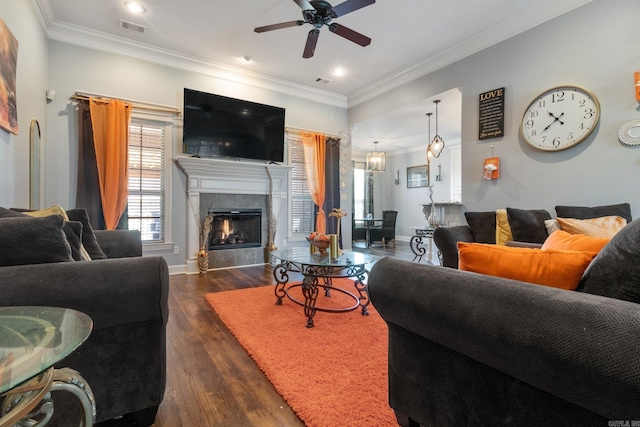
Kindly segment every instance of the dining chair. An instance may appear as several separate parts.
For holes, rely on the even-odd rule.
[[[398,211],[392,211],[384,211],[382,216],[383,220],[381,225],[377,226],[371,227],[370,232],[370,243],[381,241],[383,248],[386,248],[386,244],[392,241],[394,248],[396,247],[395,242],[395,228],[397,216]]]

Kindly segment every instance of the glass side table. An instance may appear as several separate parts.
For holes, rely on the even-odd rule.
[[[284,250],[279,250],[271,252],[272,257],[282,261],[274,267],[273,274],[277,282],[274,292],[277,299],[276,304],[281,305],[284,297],[304,307],[304,313],[307,318],[307,327],[311,329],[314,325],[313,317],[317,311],[334,312],[352,311],[360,307],[363,315],[368,315],[368,307],[370,303],[367,286],[364,282],[367,272],[365,265],[373,262],[373,258],[366,254],[344,250],[338,258],[332,259],[330,255],[311,254],[308,247],[300,247]],[[334,309],[324,308],[315,306],[320,288],[324,289],[326,296],[330,296],[332,290],[346,295],[353,300],[353,305],[344,308]],[[354,278],[354,287],[357,294],[332,286],[331,278]],[[303,274],[303,283],[287,285],[289,279],[288,272],[298,272]],[[298,301],[289,294],[289,290],[294,287],[301,287],[305,301]]]
[[[67,368],[55,370],[52,366],[71,353],[88,338],[93,326],[92,320],[85,314],[71,309],[47,307],[22,307],[0,307],[0,392],[4,397],[0,415],[0,427],[17,425],[24,426],[45,425],[53,414],[52,391],[61,390],[71,393],[80,400],[84,412],[79,420],[78,425],[87,427],[93,425],[96,411],[93,395],[86,381],[76,372]]]

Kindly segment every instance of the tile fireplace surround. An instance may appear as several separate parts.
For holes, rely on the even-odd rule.
[[[187,175],[187,193],[191,202],[188,207],[187,224],[187,273],[198,273],[196,254],[198,250],[198,229],[194,208],[203,219],[210,207],[219,208],[262,208],[262,245],[258,248],[231,249],[209,252],[209,268],[217,268],[267,263],[265,248],[267,241],[267,196],[269,192],[269,181],[268,170],[272,180],[272,197],[273,213],[277,221],[276,246],[282,246],[283,240],[281,236],[285,235],[288,228],[287,178],[290,170],[289,166],[220,159],[210,159],[181,156],[174,159],[176,164]]]

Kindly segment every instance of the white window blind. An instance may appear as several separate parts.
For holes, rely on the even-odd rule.
[[[290,157],[292,169],[291,190],[291,231],[292,235],[305,235],[314,230],[315,218],[315,205],[311,197],[306,175],[304,153],[302,139],[296,135],[289,135],[288,139],[290,150]]]
[[[165,220],[164,215],[165,195],[164,191],[165,185],[164,155],[165,145],[165,124],[156,124],[150,121],[132,118],[129,128],[129,137],[128,156],[129,160],[128,201],[128,229],[135,229],[141,232],[143,242],[152,243],[165,242]]]

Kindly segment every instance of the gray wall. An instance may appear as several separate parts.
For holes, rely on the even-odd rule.
[[[32,119],[38,119],[42,132],[42,146],[47,144],[46,119],[46,98],[48,63],[47,38],[29,1],[4,0],[0,5],[0,16],[19,42],[16,85],[19,134],[14,135],[0,129],[0,207],[29,207],[29,127]]]
[[[640,179],[640,150],[622,145],[617,138],[618,129],[626,122],[640,116],[634,94],[633,73],[640,70],[640,25],[640,2],[633,0],[596,0],[586,5],[435,72],[393,89],[382,95],[349,108],[349,123],[354,124],[397,109],[403,105],[425,99],[455,87],[462,87],[462,199],[465,209],[471,211],[493,210],[500,207],[539,208],[546,209],[554,216],[554,206],[561,204],[590,206],[623,202],[631,202],[633,218],[640,217],[640,200],[637,184]],[[571,84],[583,86],[594,92],[600,101],[602,112],[600,124],[591,136],[577,147],[561,152],[551,153],[538,151],[528,146],[519,135],[519,123],[526,107],[537,95],[547,89],[562,84]],[[505,137],[479,142],[478,137],[478,94],[499,87],[506,87]],[[490,144],[500,158],[501,172],[499,181],[482,180],[482,160],[491,156]]]
[[[68,98],[76,91],[84,91],[111,96],[183,108],[183,88],[189,88],[286,108],[286,126],[320,131],[337,134],[346,128],[346,108],[317,102],[301,90],[299,96],[292,96],[256,85],[235,82],[195,72],[168,67],[126,56],[102,52],[55,41],[49,41],[49,86],[57,91],[57,97],[48,107],[49,146],[46,155],[47,162],[45,198],[44,205],[59,204],[65,207],[75,207],[75,197],[77,166],[77,117],[74,105]],[[153,252],[165,257],[170,266],[184,265],[189,254],[183,254],[186,247],[186,217],[187,213],[186,180],[183,173],[174,166],[172,170],[172,221],[173,243],[180,248],[181,254],[175,255],[169,250]],[[174,157],[181,152],[182,124],[178,118],[174,132],[174,143],[170,155]]]

